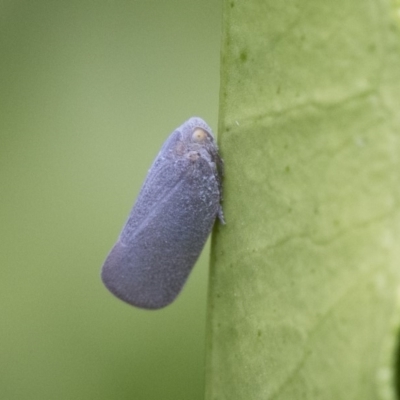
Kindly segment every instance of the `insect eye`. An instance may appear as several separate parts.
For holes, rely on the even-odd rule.
[[[196,128],[193,133],[192,135],[192,139],[196,142],[200,143],[205,142],[208,136],[206,132],[202,129],[200,128]]]

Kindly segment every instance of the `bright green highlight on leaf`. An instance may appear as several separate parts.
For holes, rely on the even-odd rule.
[[[400,29],[393,16],[394,4],[382,1],[317,0],[278,2],[270,0],[251,0],[244,2],[225,1],[222,61],[219,140],[225,162],[224,209],[227,225],[217,227],[213,240],[210,281],[206,400],[349,400],[396,399],[395,367],[398,342],[400,259]]]

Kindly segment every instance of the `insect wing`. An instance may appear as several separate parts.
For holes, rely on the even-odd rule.
[[[114,295],[131,304],[142,308],[153,309],[164,307],[173,301],[181,290],[204,245],[219,211],[220,192],[216,175],[208,162],[200,157],[192,159],[185,156],[177,158],[173,161],[161,156],[161,151],[149,172],[138,199],[118,240],[107,258],[102,271],[103,282]]]

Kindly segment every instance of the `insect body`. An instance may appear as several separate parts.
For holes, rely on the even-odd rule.
[[[148,309],[158,309],[170,304],[180,292],[203,247],[217,217],[224,223],[221,205],[222,190],[221,181],[223,163],[210,128],[201,118],[192,117],[172,133],[162,147],[149,172],[138,197],[118,240],[107,257],[102,269],[102,279],[105,285],[115,296],[132,305]]]

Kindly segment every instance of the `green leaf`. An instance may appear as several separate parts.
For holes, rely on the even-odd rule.
[[[400,246],[400,6],[398,2],[354,0],[298,1],[249,0],[245,1],[225,1],[220,108],[220,148],[225,161],[224,208],[227,225],[215,228],[211,258],[206,395],[207,400],[263,400],[340,399],[364,400],[395,399],[395,363],[399,320]]]

